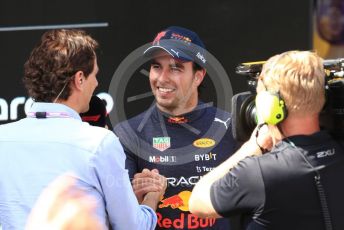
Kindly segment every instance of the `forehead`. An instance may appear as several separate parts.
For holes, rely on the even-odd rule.
[[[192,65],[192,62],[190,61],[186,61],[172,57],[170,54],[165,51],[161,50],[162,51],[158,51],[153,54],[153,61],[162,64],[163,62],[166,63],[176,65],[182,65],[184,66],[188,65]]]

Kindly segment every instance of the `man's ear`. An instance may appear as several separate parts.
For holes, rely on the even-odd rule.
[[[83,87],[85,79],[83,71],[77,71],[75,75],[74,76],[73,82],[76,89],[83,90]]]
[[[200,69],[202,70],[198,70],[195,72],[195,76],[194,80],[198,87],[202,82],[203,81],[205,74],[206,76],[206,70],[204,69]]]

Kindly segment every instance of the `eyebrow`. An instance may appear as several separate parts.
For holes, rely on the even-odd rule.
[[[169,64],[169,67],[175,67],[183,69],[185,69],[184,65],[181,63],[176,61],[175,63],[171,64]],[[161,65],[160,63],[154,60],[149,64],[152,65]]]
[[[170,64],[170,67],[175,67],[179,68],[184,69],[184,65],[180,63],[177,62],[173,64]]]
[[[159,65],[161,64],[154,60],[150,62],[150,65]]]

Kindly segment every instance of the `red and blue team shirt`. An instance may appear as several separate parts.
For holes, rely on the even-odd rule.
[[[230,224],[228,219],[222,219],[208,218],[202,219],[189,212],[188,201],[192,190],[194,186],[202,176],[224,161],[234,153],[238,146],[232,135],[231,122],[231,117],[229,113],[214,107],[210,104],[204,103],[200,103],[192,112],[175,117],[162,112],[154,105],[144,112],[128,120],[118,124],[114,130],[123,146],[127,157],[126,162],[126,167],[129,172],[130,178],[145,168],[152,169],[157,168],[159,172],[167,178],[168,186],[164,196],[158,205],[157,214],[158,218],[157,229],[230,229]]]

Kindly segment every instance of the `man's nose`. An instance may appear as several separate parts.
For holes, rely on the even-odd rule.
[[[170,80],[169,75],[169,70],[167,69],[163,69],[160,74],[158,78],[159,81],[164,82],[168,82]]]

